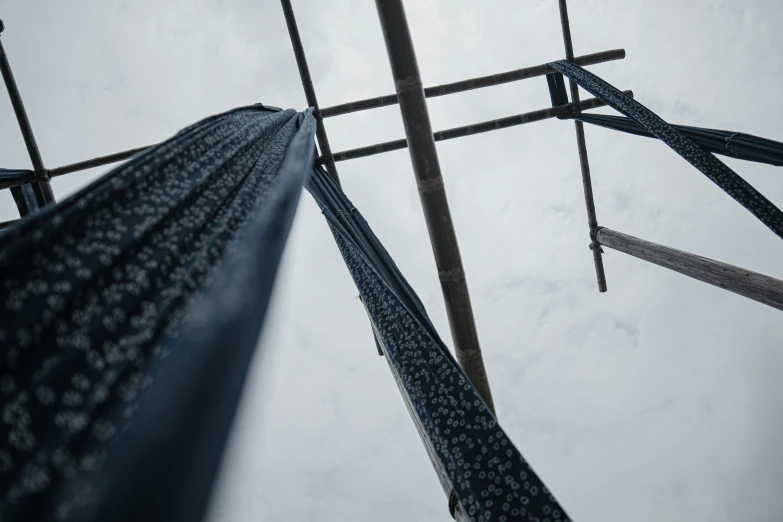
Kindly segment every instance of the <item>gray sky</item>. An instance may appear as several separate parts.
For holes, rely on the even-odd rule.
[[[609,250],[605,257],[609,293],[596,290],[572,123],[552,120],[438,144],[438,149],[472,295],[479,332],[501,424],[576,521],[774,521],[783,510],[783,398],[780,312]],[[281,520],[448,521],[446,501],[384,361],[376,355],[369,326],[349,275],[314,203],[305,195],[289,242],[263,342],[250,377],[211,514],[212,521]],[[240,105],[258,102],[302,109],[305,103],[279,3],[273,0],[120,0],[86,1],[0,0],[0,16],[7,25],[3,38],[46,164],[50,167],[160,141],[198,119]],[[633,88],[637,98],[670,122],[736,130],[783,141],[780,92],[783,4],[777,0],[571,0],[570,10],[576,54],[625,47],[628,59],[591,68],[620,89]],[[591,127],[587,131],[599,224],[783,279],[783,242],[662,143]],[[405,3],[425,85],[430,85],[542,63],[564,55],[555,0],[419,0]],[[407,151],[337,164],[345,187],[424,302],[440,333],[450,345],[449,331]],[[321,106],[394,92],[373,1],[293,0]],[[431,100],[432,126],[441,129],[546,107],[550,102],[544,78]],[[326,120],[334,151],[404,136],[397,106]],[[0,167],[27,167],[29,162],[7,98],[0,96]],[[772,166],[726,161],[780,207],[783,203],[783,171]],[[107,170],[99,169],[56,179],[52,185],[60,200]],[[17,216],[9,192],[1,191],[0,220]]]

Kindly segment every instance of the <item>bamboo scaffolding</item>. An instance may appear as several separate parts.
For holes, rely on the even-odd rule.
[[[55,203],[55,198],[47,176],[45,167],[28,117],[5,51],[0,38],[0,69],[15,115],[26,145],[27,150],[35,172],[34,180],[40,186],[45,205]],[[4,29],[4,23],[0,19],[0,35]]]
[[[442,141],[497,130],[553,118],[559,118],[566,117],[573,113],[573,108],[571,104],[548,108],[512,116],[435,132],[434,141]],[[338,152],[333,155],[334,161],[345,161],[370,156],[401,149],[407,148],[407,139],[400,139]],[[579,103],[582,110],[589,110],[605,106],[605,103],[596,98],[592,98]],[[623,92],[633,98],[633,91],[627,90]],[[323,159],[319,156],[314,160],[319,164]]]
[[[424,90],[425,97],[429,98],[447,95],[542,76],[554,72],[546,63],[535,66],[499,73],[426,88]],[[322,109],[321,114],[324,118],[398,104],[397,94],[383,96],[351,102]],[[625,58],[625,50],[620,49],[606,51],[582,56],[575,58],[575,64],[582,66],[587,66]]]
[[[583,188],[588,219],[589,231],[595,229],[598,225],[591,180],[589,163],[586,149],[586,145],[583,122],[575,121],[576,138],[583,184]],[[558,0],[564,46],[567,61],[575,62],[566,0]],[[592,252],[599,292],[606,292],[607,288],[604,267],[600,249],[593,241],[589,246]],[[570,79],[571,100],[576,112],[579,112],[580,100],[578,86],[574,81]]]
[[[376,0],[376,4],[402,116],[410,155],[439,276],[457,359],[468,377],[491,411],[495,411],[478,337],[456,234],[450,212],[414,48],[401,0]]]
[[[284,14],[303,88],[305,92],[307,104],[314,109],[314,116],[316,120],[316,136],[321,155],[324,159],[324,165],[327,171],[336,182],[340,184],[339,178],[336,167],[332,158],[332,154],[313,84],[300,35],[290,0],[281,0]]]

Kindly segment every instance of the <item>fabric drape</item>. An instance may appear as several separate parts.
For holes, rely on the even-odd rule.
[[[42,192],[38,183],[29,183],[20,186],[12,187],[11,192],[18,209],[21,217],[35,213],[45,206]],[[28,176],[34,172],[30,170],[0,168],[0,181],[8,181]]]
[[[308,179],[307,187],[320,206],[363,301],[392,371],[446,491],[453,489],[457,496],[463,513],[472,521],[494,521],[537,520],[568,521],[567,515],[507,436],[437,334],[421,302],[359,212],[322,168],[316,166]]]
[[[636,122],[652,135],[663,142],[700,171],[775,233],[783,239],[783,212],[741,177],[718,159],[640,103],[600,78],[565,59],[547,64],[553,69],[574,81],[580,86],[613,108]]]
[[[300,114],[259,105],[241,108],[203,120],[165,142],[142,153],[67,200],[27,218],[0,236],[0,272],[3,278],[0,317],[0,521],[53,520],[144,520],[195,521],[202,516],[248,364],[255,348],[277,267],[306,173],[313,163],[315,122],[310,112]]]
[[[738,132],[679,125],[671,125],[677,130],[701,147],[710,152],[748,161],[758,162],[778,166],[783,166],[783,143],[772,140]],[[617,116],[579,113],[568,117],[587,123],[645,137],[654,137],[650,132],[630,118]]]

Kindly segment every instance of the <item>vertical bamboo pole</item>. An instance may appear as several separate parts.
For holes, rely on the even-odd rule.
[[[584,194],[588,218],[589,231],[594,230],[598,225],[594,202],[589,163],[587,154],[583,122],[575,121],[575,127]],[[558,0],[565,51],[567,60],[574,63],[574,54],[567,8],[566,0]],[[593,240],[590,245],[593,256],[599,292],[607,292],[607,287],[600,246]],[[578,86],[574,81],[570,80],[571,101],[575,112],[580,112],[580,102]]]
[[[441,284],[458,362],[491,411],[495,411],[477,333],[461,257],[445,191],[423,89],[411,36],[401,0],[375,0],[383,32],[405,129],[406,137]]]
[[[321,155],[324,159],[324,165],[327,171],[336,182],[340,184],[339,178],[334,161],[315,92],[297,24],[290,0],[281,0],[281,3],[299,72],[308,105],[314,109],[314,116],[316,120],[316,136]]]
[[[12,103],[13,109],[21,131],[36,175],[36,181],[39,185],[46,205],[55,203],[55,199],[43,161],[34,136],[32,128],[25,109],[6,54],[0,39],[0,70],[10,98]],[[4,29],[4,24],[0,20],[0,34]]]

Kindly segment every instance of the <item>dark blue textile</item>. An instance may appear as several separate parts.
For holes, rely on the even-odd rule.
[[[632,119],[655,137],[662,141],[704,174],[736,201],[749,211],[780,237],[783,238],[783,212],[730,168],[640,103],[591,73],[567,61],[563,60],[547,64],[552,68],[573,80],[580,86],[615,109]]]
[[[238,109],[206,119],[125,163],[74,196],[27,219],[0,237],[0,271],[3,275],[0,308],[0,441],[0,520],[196,521],[202,516],[249,361],[256,345],[275,275],[305,176],[314,158],[314,120],[310,112],[281,111],[257,105]]]
[[[749,161],[771,164],[777,166],[783,166],[783,143],[743,133],[679,125],[671,125],[677,130],[692,140],[701,147],[710,152]],[[587,123],[615,130],[646,137],[654,137],[650,132],[630,118],[618,116],[579,113],[568,117]]]
[[[9,181],[24,177],[30,175],[34,171],[22,169],[10,169],[0,168],[0,181]]]
[[[38,183],[29,183],[21,186],[12,187],[11,191],[21,216],[22,217],[38,212],[45,205],[42,193]],[[0,181],[12,180],[32,174],[31,170],[11,169],[6,169],[0,168]]]
[[[433,461],[446,488],[456,491],[463,512],[473,521],[499,522],[520,520],[541,521],[567,521],[568,517],[507,436],[437,334],[422,304],[359,212],[322,168],[316,166],[308,179],[307,187],[321,208],[359,291],[396,380]]]

